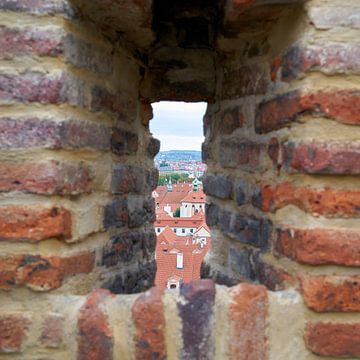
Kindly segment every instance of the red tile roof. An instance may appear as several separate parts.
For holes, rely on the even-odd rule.
[[[165,226],[174,227],[184,227],[197,228],[204,222],[205,218],[204,214],[202,213],[198,213],[200,214],[196,214],[192,217],[186,217],[176,218],[172,217],[168,218],[160,217],[157,216],[156,220],[154,224],[155,227],[167,227]]]
[[[205,203],[206,197],[206,196],[202,190],[195,192],[193,191],[188,193],[181,201],[181,202],[194,203]]]
[[[211,241],[210,237],[205,247],[201,248],[200,244],[193,244],[193,236],[180,237],[175,235],[171,229],[168,226],[157,238],[156,254],[157,270],[155,282],[155,285],[165,288],[169,279],[174,276],[178,276],[183,282],[190,282],[200,278],[200,272],[201,264],[205,256],[211,245]],[[179,252],[183,253],[183,268],[179,270],[176,266],[177,254]]]

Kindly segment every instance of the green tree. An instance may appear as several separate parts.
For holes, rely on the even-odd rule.
[[[177,208],[175,211],[173,216],[176,217],[180,217],[180,208]]]

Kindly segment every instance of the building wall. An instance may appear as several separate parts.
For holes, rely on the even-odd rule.
[[[1,108],[0,129],[0,355],[2,359],[219,359],[280,359],[359,358],[359,287],[358,228],[360,155],[359,150],[359,95],[358,91],[360,10],[358,0],[264,1],[244,2],[226,1],[218,25],[225,29],[216,40],[216,52],[202,39],[195,39],[200,48],[168,48],[172,40],[145,53],[141,53],[154,39],[150,1],[104,0],[95,2],[51,0],[0,0],[0,104]],[[183,286],[178,293],[163,293],[155,288],[146,293],[134,295],[113,294],[138,292],[151,286],[154,275],[155,234],[151,224],[155,219],[151,193],[158,179],[152,160],[160,144],[149,135],[150,101],[162,100],[205,100],[211,102],[204,120],[205,130],[204,159],[208,166],[204,189],[208,196],[207,221],[212,230],[212,248],[203,273],[221,283],[254,282],[227,288],[206,280]],[[109,288],[112,292],[92,289],[99,287]]]

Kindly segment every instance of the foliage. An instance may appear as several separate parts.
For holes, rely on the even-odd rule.
[[[165,181],[167,180],[167,181],[171,178],[173,185],[174,183],[183,182],[191,182],[191,179],[189,179],[189,174],[187,173],[172,173],[168,174],[163,174],[159,176],[158,185],[162,186],[165,185]]]
[[[180,217],[180,208],[177,208],[174,213],[173,216],[174,217]]]

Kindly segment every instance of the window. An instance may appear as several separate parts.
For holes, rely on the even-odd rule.
[[[184,234],[185,233],[185,229],[182,229],[182,233]]]
[[[183,269],[183,253],[177,253],[176,265],[177,269]]]
[[[157,228],[157,232],[160,233],[160,228]]]
[[[175,228],[173,229],[174,233],[177,233],[177,229]]]
[[[194,230],[192,229],[190,229],[190,231],[192,234]]]

